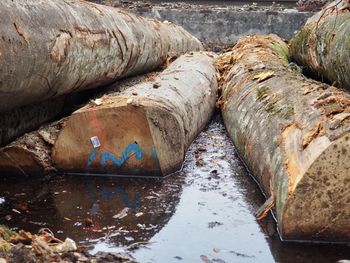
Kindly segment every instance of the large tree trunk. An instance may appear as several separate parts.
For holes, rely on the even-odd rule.
[[[119,78],[149,70],[163,64],[170,53],[178,54],[182,52],[202,49],[201,43],[179,26],[144,18],[119,9],[76,0],[67,1],[63,0],[48,1],[40,0],[0,1],[0,112],[16,107],[47,99],[58,95],[96,87],[110,83]]]
[[[295,37],[291,40],[291,55],[296,62],[310,69],[315,74],[335,84],[340,87],[350,89],[350,5],[349,0],[342,0],[333,2],[309,19],[306,24]]]
[[[212,115],[215,105],[217,83],[215,70],[212,55],[196,53],[192,55],[183,55],[170,65],[167,69],[152,80],[134,86],[118,94],[112,94],[103,97],[73,113],[69,119],[60,123],[63,128],[56,132],[58,125],[52,125],[34,133],[33,136],[51,147],[28,147],[28,139],[23,138],[4,148],[0,152],[8,158],[0,161],[0,170],[15,170],[29,174],[35,172],[40,173],[51,169],[52,165],[58,169],[70,173],[117,174],[148,175],[152,176],[167,175],[180,169],[188,146],[205,125]],[[21,165],[20,169],[13,164]]]
[[[226,127],[236,146],[264,191],[269,201],[265,204],[271,207],[274,203],[280,233],[283,239],[304,240],[350,241],[350,182],[349,178],[350,142],[350,95],[336,88],[306,78],[288,63],[288,46],[275,35],[246,37],[240,40],[230,53],[224,54],[217,62],[224,75],[223,82],[222,112]]]

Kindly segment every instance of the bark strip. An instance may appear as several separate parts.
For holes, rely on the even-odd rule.
[[[172,24],[144,18],[127,12],[123,10],[78,0],[59,0],[55,1],[37,0],[17,0],[13,1],[0,1],[0,112],[60,95],[92,88],[111,83],[120,78],[151,70],[163,64],[170,53],[179,54],[183,52],[203,49],[201,43],[182,28]]]
[[[258,215],[266,213],[265,209],[275,204],[274,210],[277,218],[279,231],[283,239],[294,240],[340,241],[348,242],[350,235],[350,182],[349,178],[350,140],[350,95],[332,86],[305,78],[298,70],[288,63],[288,46],[276,35],[243,37],[231,51],[217,59],[218,70],[223,74],[223,93],[221,101],[223,117],[226,127],[238,150],[261,186],[268,201]]]

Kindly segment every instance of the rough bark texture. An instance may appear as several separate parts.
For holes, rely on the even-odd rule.
[[[330,81],[339,87],[350,89],[350,5],[349,0],[340,0],[332,3],[327,6],[308,20],[306,24],[296,36],[291,40],[291,55],[296,62],[308,68],[314,73],[321,77]]]
[[[24,106],[0,113],[0,147],[4,146],[27,132],[30,132],[39,128],[43,123],[47,123],[72,113],[73,111],[77,109],[79,104],[86,103],[91,95],[79,93],[80,94],[72,94],[66,97],[65,95],[53,98],[45,101]]]
[[[54,99],[39,103],[25,106],[0,113],[0,146],[4,146],[25,133],[38,129],[43,123],[54,120],[54,119],[63,115],[61,115],[65,110],[65,106],[67,106],[65,99],[66,98],[60,97]]]
[[[51,171],[56,167],[67,172],[76,173],[152,175],[165,175],[176,171],[180,169],[188,146],[205,125],[211,116],[214,109],[217,83],[213,59],[210,54],[195,53],[182,56],[170,65],[164,72],[145,83],[138,84],[119,93],[109,94],[97,99],[93,102],[77,111],[67,120],[45,126],[39,130],[26,135],[0,150],[0,171],[16,174],[44,174]],[[90,139],[96,135],[102,146],[94,148]]]
[[[78,173],[152,175],[166,175],[180,169],[188,146],[205,125],[211,116],[214,109],[216,94],[216,74],[211,55],[196,53],[182,56],[172,63],[168,68],[152,81],[135,86],[115,96],[108,96],[100,100],[98,105],[90,105],[77,111],[72,115],[59,136],[54,148],[53,160],[56,167],[67,172]],[[101,146],[94,148],[90,138],[97,136]]]
[[[58,95],[91,88],[110,83],[119,78],[144,71],[148,71],[163,64],[170,53],[179,53],[191,50],[200,50],[202,46],[199,41],[180,27],[172,24],[159,22],[155,20],[146,19],[119,9],[76,0],[58,0],[54,1],[38,0],[0,1],[0,111],[5,111],[20,106],[47,99]]]
[[[350,166],[350,95],[334,87],[305,78],[301,73],[288,64],[288,46],[274,34],[267,36],[255,36],[242,38],[231,52],[225,54],[217,61],[223,77],[222,111],[225,125],[236,146],[264,191],[268,199],[274,201],[279,231],[283,239],[304,240],[349,241],[350,235],[350,180],[349,176]]]

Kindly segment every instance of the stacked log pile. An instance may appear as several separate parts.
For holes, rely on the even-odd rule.
[[[319,76],[340,87],[350,89],[350,25],[349,0],[340,0],[330,4],[312,18],[291,42],[290,51],[288,45],[276,35],[243,37],[232,50],[215,59],[211,53],[199,52],[183,54],[157,76],[121,92],[105,95],[92,101],[68,117],[42,127],[38,130],[24,135],[0,150],[0,171],[4,174],[40,175],[58,171],[74,174],[164,176],[181,170],[187,147],[208,122],[214,110],[218,81],[221,85],[221,96],[218,103],[221,107],[225,125],[239,152],[264,191],[267,201],[258,212],[258,218],[263,218],[271,208],[275,213],[281,238],[288,240],[347,241],[350,237],[350,102],[350,94],[334,86],[306,78],[296,64],[290,62],[290,53],[295,61]],[[56,97],[63,103],[65,94],[102,86],[124,77],[151,70],[164,64],[170,55],[177,56],[183,52],[203,49],[200,42],[178,26],[147,19],[113,8],[77,0],[65,1],[21,0],[0,2],[0,113]],[[17,131],[6,131],[6,138],[14,137]],[[38,121],[45,122],[45,116]]]

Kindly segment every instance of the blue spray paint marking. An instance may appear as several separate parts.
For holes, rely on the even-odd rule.
[[[131,208],[136,210],[140,208],[141,206],[141,198],[139,193],[136,193],[135,199],[133,201],[129,199],[125,190],[121,187],[115,187],[109,190],[107,187],[102,187],[100,191],[101,191],[101,195],[102,199],[108,201],[114,198],[114,197],[117,193],[121,199],[121,200],[125,207]],[[86,191],[89,197],[93,200],[97,200],[97,192],[98,190],[94,188],[90,185],[91,186],[87,186]],[[90,209],[97,210],[94,207]]]
[[[141,149],[139,145],[135,143],[132,144],[128,145],[127,147],[122,154],[120,159],[117,158],[112,154],[108,152],[103,152],[101,157],[100,160],[101,166],[104,167],[107,165],[107,161],[109,160],[114,164],[118,166],[120,166],[126,161],[132,151],[133,153],[134,151],[136,159],[139,160],[143,158],[143,154]],[[87,166],[91,165],[94,159],[98,154],[98,150],[95,149],[90,155],[87,161]]]
[[[119,187],[114,187],[112,191],[109,191],[107,188],[103,187],[102,190],[102,197],[106,200],[111,199],[114,195],[114,194],[118,193],[124,205],[129,208],[136,209],[140,208],[141,204],[141,198],[139,194],[140,193],[136,193],[135,200],[133,201],[129,200],[128,196],[127,196],[126,192],[123,188]]]
[[[87,166],[90,166],[92,164],[93,160],[98,154],[98,150],[94,150],[90,155],[87,162]]]

